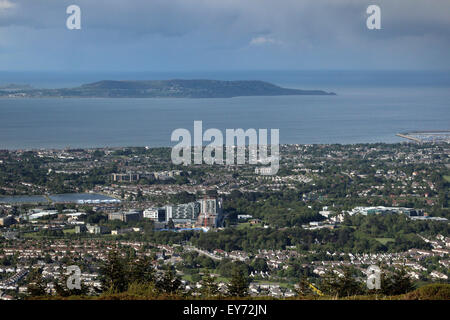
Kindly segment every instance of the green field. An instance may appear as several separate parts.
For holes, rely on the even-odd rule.
[[[379,241],[381,244],[385,245],[389,242],[393,242],[396,240],[393,238],[375,238],[375,240]]]
[[[450,176],[446,175],[443,176],[443,177],[446,182],[450,182]]]
[[[237,229],[242,230],[240,229],[251,228],[263,228],[263,224],[255,224],[253,225],[249,223],[251,222],[241,222],[243,223],[238,223],[236,226]]]
[[[229,280],[231,279],[220,276],[215,278],[216,283],[222,282],[227,283],[231,281]],[[184,274],[182,277],[183,280],[186,280],[190,282],[193,282],[192,275],[188,274]]]
[[[240,223],[235,227],[238,229],[244,229],[250,227],[251,227],[250,223],[246,222],[242,223]]]
[[[25,233],[21,233],[21,235],[23,238],[36,239],[44,239],[42,238],[46,237],[41,234],[37,232],[23,232]]]
[[[188,274],[183,274],[181,278],[184,280],[191,282],[193,281],[192,279],[192,275]]]

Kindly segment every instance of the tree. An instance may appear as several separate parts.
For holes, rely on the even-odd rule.
[[[202,287],[201,288],[201,293],[202,297],[212,297],[217,296],[219,292],[218,290],[218,286],[215,281],[215,278],[212,276],[204,276],[201,282]]]
[[[388,295],[397,295],[406,293],[414,290],[415,286],[412,280],[408,274],[406,269],[403,265],[402,267],[394,269],[392,273],[388,274],[387,272],[383,272],[381,276],[381,290],[383,294]]]
[[[228,292],[230,296],[235,297],[244,297],[248,295],[248,290],[250,282],[247,275],[246,275],[242,269],[235,266],[232,271],[232,277],[230,282],[228,285]]]
[[[355,279],[354,274],[354,270],[346,266],[343,270],[343,275],[340,275],[332,271],[328,271],[324,277],[323,286],[323,291],[330,295],[341,297],[356,295],[364,293],[364,288],[362,282]]]
[[[168,223],[168,229],[175,229],[175,227],[174,223],[172,219],[170,219]]]
[[[44,257],[44,262],[47,264],[49,264],[53,262],[53,261],[50,255],[47,253]]]
[[[28,280],[27,292],[28,292],[30,296],[43,296],[47,294],[46,287],[47,289],[47,285],[43,278],[40,270],[35,270],[29,275]]]
[[[156,287],[160,292],[168,294],[174,294],[178,292],[180,288],[181,284],[181,280],[177,277],[174,270],[169,270],[164,273],[164,276],[160,280],[156,282]]]
[[[314,294],[314,293],[308,281],[307,277],[303,276],[300,279],[298,286],[298,287],[296,290],[297,295],[302,296],[310,296]]]
[[[143,194],[141,189],[139,189],[136,196],[136,201],[143,201],[144,199]]]
[[[217,190],[213,189],[212,190],[208,190],[206,191],[206,195],[210,197],[218,197],[218,193]]]
[[[128,286],[127,271],[127,265],[126,260],[122,258],[117,250],[112,250],[108,255],[107,261],[101,266],[100,271],[100,278],[102,289],[103,291],[110,290],[115,291],[122,292],[126,291]]]
[[[108,218],[104,215],[100,213],[92,213],[94,214],[89,214],[86,219],[87,223],[96,224],[100,223],[102,221],[106,221],[107,219]]]
[[[133,283],[149,283],[154,282],[155,278],[155,274],[151,260],[149,257],[144,256],[136,260],[131,264],[131,268],[129,277],[128,282]]]
[[[254,270],[259,272],[260,271],[265,272],[269,270],[268,266],[265,259],[261,258],[257,258],[252,262],[251,266]]]
[[[69,277],[69,275],[61,274],[61,275],[54,284],[54,287],[58,296],[64,297],[73,296],[77,296],[84,295],[88,294],[89,288],[83,283],[80,284],[80,289],[75,288],[70,290],[67,286],[67,281]]]

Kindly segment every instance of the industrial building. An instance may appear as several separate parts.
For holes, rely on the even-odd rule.
[[[357,214],[367,215],[372,214],[390,214],[388,213],[400,214],[398,213],[404,214],[409,217],[420,216],[424,216],[424,214],[423,210],[419,210],[411,208],[399,207],[390,207],[379,206],[375,207],[356,207],[351,211],[349,213],[350,215]]]

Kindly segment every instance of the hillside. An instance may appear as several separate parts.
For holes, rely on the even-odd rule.
[[[262,297],[264,296],[253,297],[249,296],[243,297],[215,296],[211,297],[199,296],[188,296],[181,294],[164,294],[158,293],[150,286],[143,284],[138,285],[134,284],[127,292],[117,293],[106,292],[97,296],[65,296],[42,296],[28,297],[27,300],[194,300],[198,299],[207,300],[279,300],[270,296]],[[429,284],[404,294],[391,296],[381,295],[358,295],[339,298],[335,296],[319,296],[315,295],[307,296],[297,296],[281,300],[448,300],[450,299],[450,284],[437,283],[435,284]]]

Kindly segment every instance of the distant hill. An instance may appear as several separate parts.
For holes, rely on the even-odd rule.
[[[30,90],[34,88],[27,84],[7,84],[5,85],[0,85],[0,90],[14,91],[21,90]]]
[[[32,97],[87,97],[138,98],[166,97],[185,98],[228,98],[242,96],[268,96],[291,95],[335,95],[335,93],[330,93],[320,90],[304,90],[283,88],[267,82],[259,81],[230,81],[208,80],[185,80],[175,79],[173,80],[124,81],[105,80],[80,86],[81,87],[58,89],[46,89],[26,90],[26,95]]]

